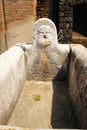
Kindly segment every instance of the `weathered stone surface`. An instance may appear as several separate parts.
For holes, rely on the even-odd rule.
[[[41,129],[42,128],[46,129],[57,128],[77,128],[75,124],[75,120],[72,113],[71,105],[70,100],[68,94],[68,90],[66,89],[67,84],[65,82],[61,81],[57,82],[47,81],[28,81],[26,82],[20,97],[16,106],[9,120],[8,125],[19,126],[24,128],[25,127],[29,128],[33,129],[32,128],[36,129],[37,128]]]
[[[70,67],[69,82],[70,86],[69,84],[69,90],[70,94],[73,104],[75,113],[78,121],[81,128],[87,128],[87,49],[84,47],[80,45],[71,45],[71,56]]]
[[[66,76],[67,74],[68,60],[68,55],[70,51],[69,45],[58,44],[57,39],[57,35],[56,28],[53,22],[50,20],[46,18],[42,18],[35,22],[33,32],[34,32],[33,36],[34,34],[33,44],[29,44],[21,45],[25,47],[25,52],[27,59],[27,78],[32,80],[53,80],[56,76],[59,80],[63,80]]]
[[[33,39],[33,43],[30,43],[18,44],[14,47],[9,50],[5,53],[0,56],[0,95],[2,99],[1,101],[0,99],[0,123],[2,124],[6,124],[11,113],[14,107],[22,89],[23,85],[25,81],[26,75],[28,80],[43,80],[47,81],[52,80],[50,81],[59,80],[64,81],[67,77],[68,66],[69,62],[68,61],[69,59],[70,49],[69,45],[61,44],[58,43],[57,39],[57,35],[56,28],[54,24],[51,20],[44,18],[35,22],[34,26],[33,35],[34,35]],[[69,87],[70,94],[73,104],[77,119],[78,119],[81,128],[87,128],[87,95],[87,80],[86,82],[87,76],[87,49],[79,45],[71,45],[71,53],[70,70],[69,81],[70,89]],[[67,37],[68,39],[68,35],[66,35]]]
[[[64,43],[62,44],[67,43],[65,44],[70,43],[71,40],[72,42],[72,33],[67,32],[67,22],[68,24],[68,31],[72,30],[72,26],[69,25],[72,23],[73,19],[73,10],[72,1],[70,0],[62,0],[60,1],[59,2],[59,27],[58,29],[59,33],[62,28],[63,31],[62,32],[63,38],[61,38],[60,43]],[[66,37],[67,34],[69,38]]]
[[[23,87],[23,85],[25,81],[25,62],[24,53],[22,49],[18,47],[13,47],[7,51],[0,56],[0,124],[6,124],[13,109],[15,105],[20,94]]]
[[[8,126],[4,125],[0,125],[0,130],[43,130],[43,128],[39,129],[40,128],[35,129],[37,128],[33,129],[35,128],[24,128],[13,126],[6,125]],[[71,129],[73,130],[81,130],[83,129]],[[49,129],[45,129],[48,130],[55,130],[53,129],[47,128]],[[61,129],[62,130],[72,130],[70,129]],[[57,130],[61,130],[59,129],[57,129]]]
[[[27,130],[27,129],[21,128],[21,127],[16,127],[16,126],[9,126],[9,125],[0,125],[0,130]],[[29,129],[28,130],[29,130]]]

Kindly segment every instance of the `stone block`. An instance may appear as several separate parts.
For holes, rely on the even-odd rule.
[[[6,124],[13,109],[14,108],[18,98],[20,94],[23,87],[23,85],[25,81],[25,61],[24,54],[23,50],[19,47],[15,47],[17,46],[11,48],[0,56],[0,95],[1,99],[0,100],[0,124]]]
[[[68,59],[68,55],[70,51],[69,45],[64,45],[58,44],[57,33],[55,25],[51,20],[46,18],[42,18],[35,22],[33,31],[34,35],[33,44],[29,45],[28,44],[23,46],[25,46],[25,51],[27,59],[27,78],[31,80],[53,80],[56,76],[59,80],[63,80],[66,76],[67,72]]]
[[[70,95],[73,105],[76,117],[79,123],[79,127],[84,129],[87,128],[87,49],[81,45],[77,45],[79,44],[75,45],[71,45],[71,59],[70,64],[69,79],[69,89]]]

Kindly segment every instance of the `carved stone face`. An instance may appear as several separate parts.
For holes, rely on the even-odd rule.
[[[45,25],[41,25],[43,26],[39,26],[41,27],[39,28],[37,34],[38,32],[37,37],[37,44],[43,46],[47,46],[51,44],[52,42],[52,31],[50,27]]]

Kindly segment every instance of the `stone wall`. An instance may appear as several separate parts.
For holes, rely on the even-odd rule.
[[[50,12],[50,8],[51,4],[50,0],[45,0],[42,2],[40,2],[40,0],[37,1],[36,14],[36,19],[43,18],[43,17],[48,18],[49,18]]]
[[[9,117],[11,114],[16,104],[18,98],[24,85],[25,81],[25,62],[24,53],[22,49],[19,47],[15,46],[11,48],[0,56],[0,98],[1,96],[0,103],[0,124],[7,124]]]
[[[34,0],[14,0],[16,1],[10,0],[5,0],[4,3],[5,16],[6,24],[7,25],[10,23],[12,23],[19,20],[23,20],[26,16],[27,14],[27,16],[30,15],[35,15],[35,7]]]
[[[63,0],[59,2],[59,32],[62,34],[59,36],[63,38],[58,42],[66,43],[70,43],[72,40],[72,34],[73,20],[73,14],[72,1],[70,0]]]
[[[74,107],[74,111],[76,115],[77,119],[79,123],[79,127],[81,128],[85,128],[83,129],[87,128],[87,49],[81,45],[77,45],[79,44],[75,45],[71,45],[71,56],[70,67],[69,82],[69,90],[71,99]]]

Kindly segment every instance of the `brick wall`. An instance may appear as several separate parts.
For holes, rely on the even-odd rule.
[[[36,7],[35,0],[0,0],[0,49],[3,51],[5,51],[6,45],[4,44],[7,44],[8,48],[15,44],[19,42],[26,42],[29,40],[28,35],[26,39],[26,32],[27,34],[29,33],[30,38],[31,36],[31,32],[34,20],[35,20],[36,14]],[[25,35],[23,34],[25,31],[30,21],[31,21],[30,28],[28,30],[30,31],[26,31]],[[23,29],[20,28],[24,27],[23,28]],[[20,33],[19,31],[20,29]]]
[[[0,32],[3,32],[4,30],[4,18],[3,11],[3,7],[2,0],[0,2]]]
[[[4,5],[5,3],[4,7],[5,5],[5,15],[6,19],[5,17],[6,21],[6,25],[7,24],[17,21],[15,20],[23,20],[26,16],[31,15],[35,15],[35,7],[34,0],[14,0],[17,2],[13,2],[13,0],[4,0]]]
[[[2,0],[0,0],[0,53],[1,53],[6,49],[5,42],[5,26],[4,15],[3,8],[3,4]]]

